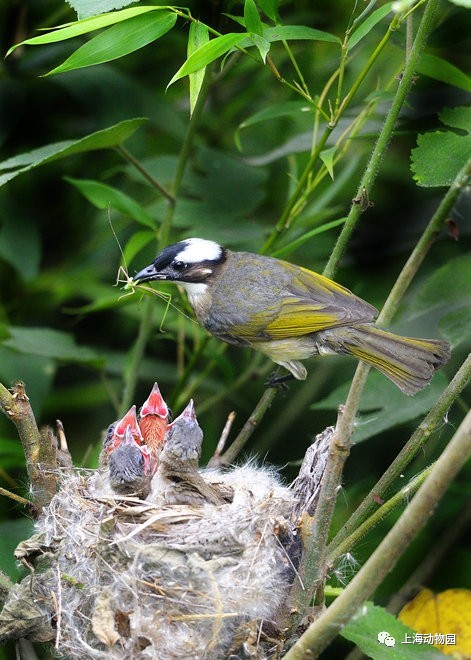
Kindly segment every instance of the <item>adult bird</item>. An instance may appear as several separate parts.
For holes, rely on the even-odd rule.
[[[384,330],[374,325],[377,309],[344,287],[314,272],[282,260],[252,253],[231,251],[211,240],[189,238],[165,247],[152,263],[133,277],[136,284],[152,281],[171,281],[183,286],[199,322],[208,332],[226,342],[240,346],[249,346],[265,354],[278,364],[284,367],[297,379],[306,379],[307,371],[301,361],[318,354],[350,354],[379,370],[408,395],[414,394],[429,383],[435,370],[445,364],[450,356],[450,346],[446,341],[404,337]]]

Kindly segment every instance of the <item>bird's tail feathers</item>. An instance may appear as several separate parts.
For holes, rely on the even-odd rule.
[[[422,389],[430,382],[435,370],[447,362],[450,357],[450,347],[447,341],[403,337],[381,329],[371,324],[364,324],[350,327],[348,333],[341,341],[342,348],[348,353],[376,368],[391,380],[407,395],[411,395]]]

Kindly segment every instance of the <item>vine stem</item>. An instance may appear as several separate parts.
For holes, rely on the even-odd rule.
[[[343,468],[350,451],[351,438],[361,397],[369,370],[366,364],[360,363],[357,368],[344,406],[339,413],[327,460],[327,465],[315,516],[312,522],[308,539],[299,570],[301,581],[306,587],[304,591],[298,589],[295,605],[301,619],[305,615],[316,593],[316,604],[319,603],[327,568],[327,540]],[[379,166],[393,132],[395,123],[412,83],[414,71],[432,27],[439,0],[430,0],[426,6],[402,79],[360,184],[360,196],[364,187],[369,188],[377,174]],[[354,204],[329,261],[323,274],[331,278],[360,214],[359,205]],[[385,306],[386,310],[397,303],[397,299],[393,298]]]
[[[435,464],[434,468],[403,514],[344,591],[322,615],[317,619],[284,656],[284,660],[298,660],[317,657],[329,644],[352,617],[365,600],[374,592],[389,572],[393,569],[401,555],[425,524],[451,482],[466,462],[471,452],[471,410],[466,416],[450,442]]]
[[[359,184],[357,194],[354,199],[358,200],[364,198],[365,192],[369,196],[380,165],[385,153],[396,123],[407,96],[413,83],[415,71],[428,37],[432,29],[439,4],[439,0],[429,0],[425,8],[413,45],[411,49],[395,96],[390,109],[373,150],[366,168]],[[329,278],[333,277],[345,250],[350,237],[356,226],[362,210],[361,204],[354,201],[352,205],[346,222],[338,238],[323,274]]]

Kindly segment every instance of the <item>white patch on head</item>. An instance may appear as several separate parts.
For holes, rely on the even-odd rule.
[[[177,259],[189,264],[198,263],[207,260],[216,261],[221,257],[222,249],[220,245],[213,241],[197,238],[192,238],[182,241],[185,246],[182,251],[177,254]]]

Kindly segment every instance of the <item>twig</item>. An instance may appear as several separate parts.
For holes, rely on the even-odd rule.
[[[471,380],[471,353],[464,362],[448,386],[426,416],[385,473],[375,485],[331,542],[329,546],[329,552],[333,553],[338,546],[367,518],[376,507],[376,500],[383,497],[395,479],[399,476],[439,425],[455,400]]]
[[[267,388],[258,402],[252,413],[245,423],[243,427],[234,441],[226,451],[219,459],[219,464],[231,464],[245,445],[255,429],[272,403],[277,393],[278,389],[274,387]]]
[[[325,649],[343,627],[355,613],[363,602],[370,596],[393,568],[402,554],[425,524],[455,476],[467,461],[471,452],[471,411],[470,411],[436,463],[432,471],[401,517],[340,596],[334,602],[308,629],[285,656],[285,660],[300,660],[308,657],[315,658]]]
[[[33,497],[33,503],[39,511],[50,502],[57,489],[57,475],[55,471],[57,467],[56,450],[51,438],[47,433],[41,434],[37,426],[23,383],[19,382],[14,385],[11,392],[0,383],[0,406],[6,416],[15,424],[25,455],[27,471]]]
[[[123,146],[121,145],[116,147],[116,151],[126,160],[133,165],[136,170],[150,183],[152,187],[156,189],[171,205],[175,204],[175,198],[149,173],[147,169],[143,167],[139,161]]]
[[[224,449],[228,437],[234,421],[236,417],[235,411],[231,411],[228,416],[215,450],[213,455],[209,462],[209,466],[218,464],[221,455]]]
[[[394,128],[407,96],[413,83],[415,71],[420,57],[433,26],[435,15],[439,5],[439,0],[430,0],[427,4],[412,48],[410,52],[396,93],[390,109],[373,150],[364,173],[359,183],[356,199],[360,199],[366,191],[369,195],[389,142],[393,134]],[[324,275],[331,278],[333,277],[352,233],[357,225],[362,209],[360,204],[354,202],[324,271]]]
[[[296,604],[302,619],[317,590],[322,587],[327,569],[327,550],[326,545],[337,494],[345,462],[349,454],[352,434],[361,397],[369,370],[366,364],[360,363],[357,368],[344,406],[338,418],[329,453],[326,475],[322,487],[315,518],[312,523],[309,541],[301,562],[300,573],[308,589],[300,598]],[[364,189],[369,190],[375,177],[393,131],[398,116],[411,85],[415,68],[432,27],[439,0],[430,0],[426,7],[410,56],[405,68],[403,77],[359,187],[359,195]],[[359,204],[353,204],[349,216],[327,265],[323,274],[331,278],[360,214]],[[399,299],[393,298],[385,303],[385,316],[391,306],[393,310]],[[324,594],[316,593],[316,604],[320,601]]]

